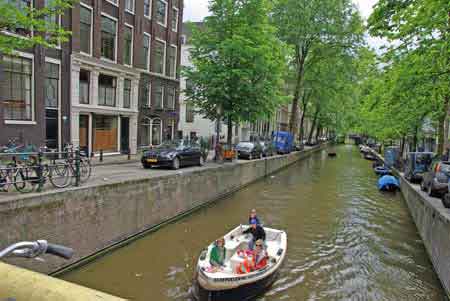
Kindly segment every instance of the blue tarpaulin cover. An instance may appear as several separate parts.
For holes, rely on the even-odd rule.
[[[400,184],[397,178],[393,176],[389,175],[385,175],[378,179],[378,188],[381,190],[387,189],[390,186],[394,186],[398,188],[399,188]]]

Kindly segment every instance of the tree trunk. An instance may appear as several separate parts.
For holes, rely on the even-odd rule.
[[[319,108],[317,108],[313,118],[313,120],[310,131],[308,138],[308,143],[311,144],[312,137],[315,129],[317,120],[318,118],[319,112]]]
[[[315,138],[316,143],[317,142],[319,138],[320,134],[321,135],[322,128],[319,123],[317,126]]]
[[[442,156],[444,154],[445,150],[446,141],[448,136],[445,135],[445,124],[447,121],[448,114],[449,108],[450,96],[446,95],[444,98],[444,106],[443,111],[438,121],[439,122],[438,129],[438,139],[437,154],[438,156]]]
[[[303,143],[305,130],[304,127],[304,121],[306,114],[307,106],[309,98],[311,94],[312,93],[308,93],[308,95],[303,95],[302,109],[302,113],[301,117],[299,133],[299,139],[301,144]]]
[[[413,151],[416,152],[417,152],[418,136],[418,129],[417,125],[414,129],[413,144]]]
[[[294,136],[294,138],[297,134],[297,117],[298,105],[302,88],[303,77],[304,71],[305,57],[304,52],[299,49],[299,47],[296,48],[296,53],[298,60],[298,64],[296,83],[293,100],[292,103],[292,109],[289,127],[290,131]]]
[[[400,149],[400,157],[403,157],[403,155],[405,147],[405,143],[406,141],[405,136],[402,136],[401,140]]]
[[[229,148],[231,149],[232,145],[233,131],[233,125],[231,117],[229,116],[227,120],[227,143]]]

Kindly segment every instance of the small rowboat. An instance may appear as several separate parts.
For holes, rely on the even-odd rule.
[[[238,266],[244,261],[243,254],[247,250],[252,237],[243,233],[249,226],[240,225],[236,228],[224,236],[226,253],[224,267],[219,269],[212,268],[209,261],[211,251],[215,243],[210,244],[207,249],[203,250],[198,260],[193,291],[193,295],[197,300],[226,301],[250,300],[264,293],[273,283],[276,279],[279,270],[285,258],[287,250],[287,234],[283,231],[264,227],[266,234],[265,249],[267,253],[268,257],[267,265],[260,269],[246,274],[237,274],[236,271]]]

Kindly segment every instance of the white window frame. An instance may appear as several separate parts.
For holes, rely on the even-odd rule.
[[[123,81],[122,90],[122,104],[121,108],[129,110],[133,108],[133,80],[130,78],[124,77],[122,83]],[[129,108],[125,108],[124,103],[124,84],[125,80],[129,80],[130,82],[130,106]]]
[[[62,26],[62,16],[60,14],[56,17],[58,18],[57,21],[59,28],[63,27]],[[61,49],[61,41],[62,40],[58,39],[58,43],[55,48],[59,50]],[[44,4],[45,6],[45,2],[44,0]],[[90,23],[92,24],[92,22]],[[90,26],[92,27],[92,25]]]
[[[167,109],[171,110],[175,110],[176,106],[176,92],[177,92],[175,87],[170,86],[166,86],[164,90],[166,89],[170,89],[173,90],[173,107],[168,107],[167,105]],[[169,94],[168,92],[167,94]]]
[[[154,146],[153,145],[152,143],[153,141],[153,127],[154,121],[159,120],[160,124],[160,141],[161,143],[159,145],[162,143],[163,139],[163,120],[161,118],[157,117],[153,118],[151,118],[150,134],[150,145]]]
[[[177,73],[178,69],[177,71],[178,54],[178,49],[177,45],[173,44],[170,44],[169,47],[175,48],[175,60],[174,65],[175,63],[174,68],[174,73],[173,77],[171,74],[167,75],[171,78],[175,78],[177,77]]]
[[[150,20],[152,19],[153,5],[153,0],[149,0],[149,13],[148,17],[146,14],[145,16],[145,10],[144,13],[144,17]]]
[[[178,32],[179,22],[179,9],[176,7],[172,7],[172,10],[175,11],[176,11],[176,25],[175,30],[172,28],[170,29],[174,32]],[[172,23],[171,22],[171,27],[172,27]],[[173,15],[172,18],[174,17]]]
[[[130,56],[131,64],[129,65],[124,62],[124,65],[130,67],[134,66],[133,65],[133,60],[134,44],[134,26],[127,23],[124,23],[124,26],[131,28],[131,34],[132,32],[131,41],[131,51]]]
[[[125,0],[125,11],[129,13],[134,15],[136,2],[135,0]],[[132,10],[127,9],[126,6],[127,1],[131,1],[132,5]]]
[[[115,41],[114,50],[114,60],[111,60],[102,56],[101,55],[101,60],[107,61],[110,62],[117,63],[118,42],[118,23],[119,25],[118,19],[106,13],[102,12],[101,15],[102,17],[106,17],[114,21],[115,21],[116,25]],[[101,33],[101,21],[100,23],[100,35]],[[101,37],[100,38],[101,40]]]
[[[91,12],[91,18],[90,35],[90,50],[89,48],[90,53],[86,53],[80,50],[80,54],[81,53],[88,56],[92,56],[93,48],[93,25],[94,21],[93,16],[94,13],[93,8],[88,5],[87,5],[80,1],[80,6],[82,6],[85,8],[90,10]]]
[[[166,4],[165,13],[165,18],[164,22],[165,22],[164,24],[159,22],[158,20],[157,23],[158,24],[164,27],[167,27],[168,19],[168,10],[169,4],[168,6],[168,1],[164,0],[156,0],[159,1],[164,2]]]
[[[151,69],[151,44],[152,46],[151,39],[151,34],[150,34],[146,32],[144,32],[143,35],[148,36],[149,40],[149,42],[148,49],[149,49],[148,53],[147,62],[147,66],[145,66],[145,70],[150,71]]]
[[[117,7],[119,7],[120,2],[119,1],[121,0],[117,0],[117,3],[115,3],[111,0],[104,0],[107,2]]]
[[[27,59],[31,59],[32,68],[31,85],[31,110],[32,108],[31,116],[31,120],[12,120],[4,119],[4,124],[28,125],[36,125],[35,112],[35,80],[35,72],[34,59],[35,59],[33,54],[22,52],[17,51],[13,51],[13,54]]]
[[[159,82],[159,86],[161,87],[161,107],[157,107],[155,104],[155,109],[159,110],[163,110],[164,108],[164,102],[165,90],[165,86],[160,83]],[[153,94],[153,90],[151,94],[152,96]]]
[[[166,73],[166,68],[167,52],[167,42],[159,38],[156,38],[155,40],[164,44],[164,51],[163,68],[162,73],[156,73],[159,74],[164,75],[165,77]]]
[[[150,108],[151,108],[151,103],[152,97],[153,87],[151,82],[148,82],[148,88],[149,94],[148,92],[147,107]]]

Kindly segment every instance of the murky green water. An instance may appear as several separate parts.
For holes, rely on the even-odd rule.
[[[444,294],[401,195],[382,194],[376,190],[376,178],[371,168],[371,163],[362,159],[355,147],[343,146],[338,148],[338,158],[328,158],[324,152],[315,155],[265,180],[252,185],[231,197],[181,220],[63,277],[64,279],[134,300],[189,300],[189,289],[192,283],[193,265],[202,248],[238,224],[246,222],[248,211],[256,207],[265,225],[287,230],[288,236],[288,255],[278,280],[261,300],[443,300]]]

